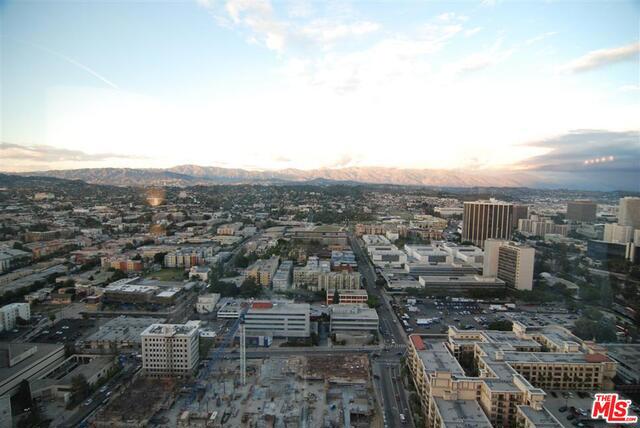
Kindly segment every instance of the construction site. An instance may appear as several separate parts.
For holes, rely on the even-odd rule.
[[[162,379],[137,376],[131,383],[127,385],[111,399],[105,407],[98,411],[92,421],[91,426],[98,428],[140,428],[154,425],[154,414],[172,408],[180,390],[181,385],[176,379],[166,378]]]
[[[245,427],[249,428],[362,427],[376,426],[377,411],[370,376],[368,356],[355,354],[312,357],[301,356],[289,357],[273,357],[247,360],[246,382],[243,386],[240,374],[240,362],[236,360],[220,360],[209,373],[205,387],[200,387],[194,397],[184,388],[170,407],[158,406],[154,416],[149,419],[149,426],[162,427]]]

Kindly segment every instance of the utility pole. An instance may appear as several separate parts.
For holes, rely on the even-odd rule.
[[[241,383],[243,386],[246,385],[246,336],[244,320],[242,318],[240,328],[240,361]]]

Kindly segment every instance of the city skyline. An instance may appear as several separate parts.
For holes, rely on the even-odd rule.
[[[541,171],[546,175],[588,174],[597,168],[603,178],[619,176],[632,187],[640,160],[638,142],[638,6],[632,2],[590,3],[577,8],[568,3],[512,4],[499,2],[439,3],[339,3],[244,1],[221,2],[121,3],[55,3],[5,2],[0,8],[2,53],[2,125],[0,148],[4,172],[105,167],[167,167],[190,164],[259,170],[372,167],[482,171]]]

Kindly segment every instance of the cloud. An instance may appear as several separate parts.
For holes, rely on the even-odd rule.
[[[311,43],[318,46],[323,50],[329,50],[336,41],[354,37],[358,37],[375,32],[380,28],[379,24],[371,21],[354,19],[344,16],[332,16],[325,19],[317,19],[306,22],[297,22],[302,18],[308,18],[312,12],[311,5],[303,3],[288,5],[288,16],[295,19],[279,18],[270,0],[228,0],[222,5],[209,0],[197,0],[198,4],[208,10],[214,17],[217,23],[222,26],[239,28],[247,32],[247,38],[249,42],[261,44],[268,48],[281,54],[288,50]]]
[[[111,159],[121,158],[126,159],[131,158],[131,156],[108,153],[91,154],[77,150],[72,150],[43,145],[23,145],[5,142],[0,142],[0,158],[9,161],[32,161],[46,163],[72,161],[82,162],[89,161],[101,161]]]
[[[588,71],[616,63],[633,60],[637,61],[640,50],[640,42],[636,42],[628,45],[614,48],[595,50],[560,67],[559,71],[563,73],[578,73]]]
[[[452,74],[466,74],[486,69],[502,62],[511,56],[516,50],[515,48],[503,49],[501,40],[498,40],[494,45],[489,48],[482,51],[476,52],[458,61],[451,64],[446,67],[447,71]]]
[[[527,159],[518,165],[518,168],[548,171],[568,172],[607,171],[634,171],[640,175],[640,131],[575,130],[570,132],[550,138],[529,143],[525,146],[546,149],[546,153]],[[606,162],[585,164],[586,160],[606,158]]]
[[[467,37],[473,36],[474,35],[480,32],[483,28],[481,27],[475,27],[464,31],[464,35]]]
[[[555,35],[559,33],[553,31],[549,31],[551,32],[546,32],[539,35],[531,38],[525,41],[525,45],[531,45],[538,42]]]

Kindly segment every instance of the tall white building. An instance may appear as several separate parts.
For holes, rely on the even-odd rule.
[[[185,324],[152,324],[141,333],[141,342],[143,369],[146,374],[154,376],[188,376],[194,373],[199,361],[199,337],[197,324],[189,323]]]
[[[490,277],[494,276],[504,281],[507,286],[520,290],[532,290],[535,253],[535,249],[531,247],[523,245],[519,245],[512,242],[499,240],[487,240],[485,243],[485,252],[483,270],[483,276]]]
[[[630,226],[626,226],[618,224],[605,224],[604,229],[603,240],[610,243],[628,243],[632,241],[634,229]]]
[[[264,301],[252,303],[250,308],[245,315],[245,327],[246,335],[250,337],[260,336],[279,337],[310,337],[310,305],[307,303],[296,303]]]
[[[624,226],[629,226],[635,229],[640,229],[640,197],[625,197],[620,199],[619,203],[618,224]]]
[[[17,321],[18,317],[28,321],[31,316],[29,303],[14,303],[3,306],[0,310],[0,331],[11,330],[15,328]]]

